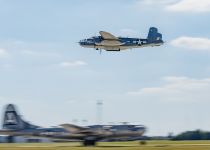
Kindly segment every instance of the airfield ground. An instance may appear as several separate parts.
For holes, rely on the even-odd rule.
[[[79,143],[73,142],[75,143],[53,143],[45,144],[47,143],[35,144],[31,143],[25,144],[0,144],[0,150],[84,150],[133,150],[210,150],[210,141],[147,141],[147,145],[140,145],[139,142],[102,142],[98,143],[96,147],[84,147]]]

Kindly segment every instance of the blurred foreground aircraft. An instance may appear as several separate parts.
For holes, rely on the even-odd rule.
[[[162,39],[162,34],[158,33],[158,29],[154,27],[151,27],[149,31],[148,36],[146,39],[136,38],[121,37],[117,37],[108,32],[102,31],[99,32],[100,36],[96,36],[86,39],[81,40],[79,43],[82,47],[89,48],[96,48],[94,49],[99,50],[103,49],[107,51],[117,51],[135,48],[139,48],[152,46],[159,46],[163,44],[164,43]]]
[[[18,114],[14,106],[15,105],[9,104],[6,108],[4,115],[3,128],[4,129],[0,130],[0,135],[9,135],[11,139],[11,137],[17,136],[36,137],[43,137],[52,139],[57,140],[75,140],[82,141],[84,146],[95,145],[97,141],[104,140],[119,140],[126,139],[131,140],[138,139],[145,133],[146,129],[144,126],[140,125],[101,125],[83,126],[85,127],[69,124],[63,124],[58,127],[46,128],[42,128],[38,126],[33,125],[23,120],[19,114],[18,116]]]

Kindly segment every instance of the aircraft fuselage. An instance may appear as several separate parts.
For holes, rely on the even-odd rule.
[[[121,37],[117,38],[119,39],[118,41],[114,40],[102,40],[104,39],[100,36],[96,36],[98,37],[94,37],[82,40],[78,43],[83,47],[88,48],[95,48],[96,50],[100,49],[104,49],[108,51],[117,51],[129,49],[135,48],[139,48],[153,46],[159,46],[163,44],[163,42],[162,40],[158,40],[153,42],[149,42],[148,39],[132,38],[127,38]]]

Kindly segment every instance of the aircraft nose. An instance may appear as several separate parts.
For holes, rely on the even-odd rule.
[[[77,42],[81,45],[83,45],[83,42],[81,41]]]
[[[80,40],[78,43],[81,45],[85,45],[85,40]]]

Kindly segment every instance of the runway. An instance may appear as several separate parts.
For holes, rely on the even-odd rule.
[[[135,142],[100,142],[94,147],[83,147],[80,142],[64,143],[29,143],[23,144],[19,143],[15,144],[0,144],[0,150],[50,150],[79,150],[83,149],[90,150],[94,149],[95,150],[119,150],[117,149],[124,150],[140,150],[138,149],[145,150],[180,150],[178,149],[185,150],[205,150],[210,149],[210,141],[147,141],[146,145],[142,145],[137,141]]]

